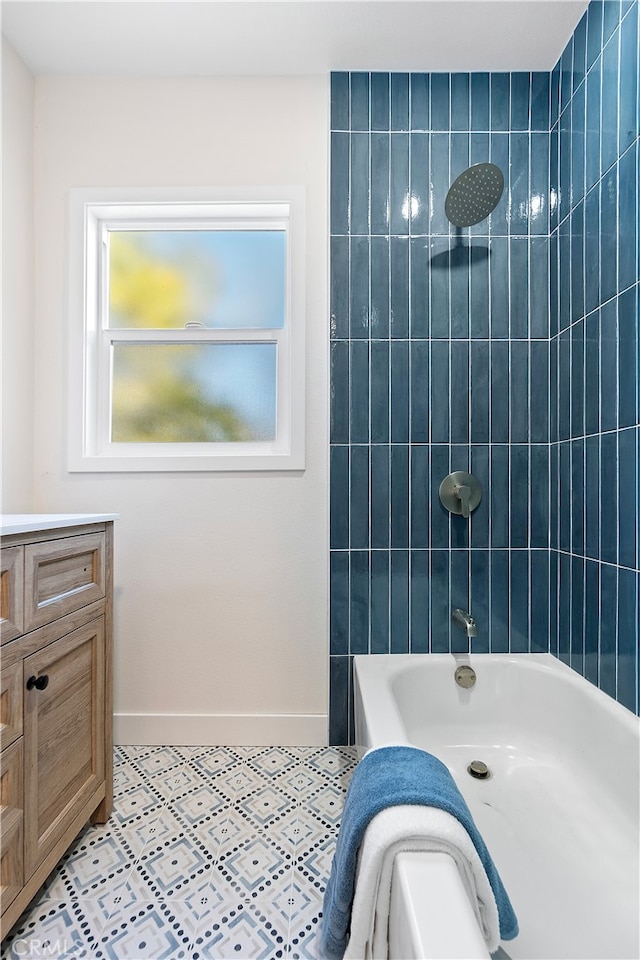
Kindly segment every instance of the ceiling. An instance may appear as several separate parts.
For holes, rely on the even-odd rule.
[[[116,0],[11,0],[2,4],[2,30],[34,75],[212,76],[217,75],[263,75],[325,73],[332,70],[373,70],[392,71],[551,70],[587,6],[587,0],[283,0],[204,0],[120,2]]]

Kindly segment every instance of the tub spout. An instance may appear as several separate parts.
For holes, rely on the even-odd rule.
[[[475,619],[468,612],[456,607],[452,614],[452,621],[462,629],[465,631],[467,638],[469,638],[477,636],[477,627]]]

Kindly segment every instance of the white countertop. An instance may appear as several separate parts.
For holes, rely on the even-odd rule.
[[[98,514],[8,514],[0,516],[0,534],[5,535],[38,531],[98,522],[111,521],[118,519],[119,515],[114,513],[100,513]]]

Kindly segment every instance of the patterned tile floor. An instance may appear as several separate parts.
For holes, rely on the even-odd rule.
[[[107,825],[87,827],[50,877],[3,945],[1,960],[43,957],[106,960],[194,960],[274,958],[317,958],[317,940],[324,888],[328,877],[347,785],[357,760],[354,747],[148,747],[115,748],[115,811]]]

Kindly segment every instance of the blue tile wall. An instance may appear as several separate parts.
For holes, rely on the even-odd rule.
[[[347,743],[353,738],[352,661],[353,654],[455,652],[467,642],[449,621],[453,606],[470,608],[480,625],[473,652],[550,651],[636,711],[638,692],[638,0],[630,4],[592,2],[554,71],[548,73],[458,74],[336,73],[331,82],[331,552],[330,742]],[[497,162],[506,177],[503,197],[487,221],[458,230],[443,215],[448,186],[470,163]],[[483,500],[468,522],[443,510],[437,492],[444,476],[455,469],[474,472],[483,485]]]
[[[552,160],[551,192],[559,198],[559,216],[551,225],[551,239],[558,258],[552,272],[558,278],[557,317],[551,317],[550,353],[558,360],[553,370],[559,407],[550,434],[552,456],[551,489],[554,499],[550,552],[558,552],[559,593],[549,597],[557,606],[558,656],[631,710],[638,711],[639,548],[638,523],[639,264],[638,257],[639,48],[638,1],[591,3],[561,58],[559,69],[572,58],[571,81],[552,110],[551,141],[558,153]]]

